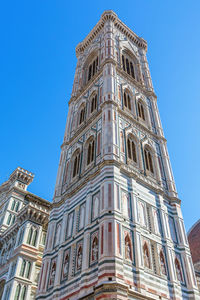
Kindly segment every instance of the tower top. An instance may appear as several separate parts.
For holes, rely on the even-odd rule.
[[[9,178],[12,181],[18,180],[22,182],[27,185],[29,185],[33,180],[35,175],[31,172],[24,169],[20,167],[17,167],[11,174]]]
[[[78,57],[91,43],[97,35],[103,28],[105,24],[108,20],[113,22],[115,27],[119,30],[128,38],[134,42],[138,47],[143,48],[146,52],[147,50],[147,42],[142,38],[138,36],[129,28],[119,19],[116,13],[111,10],[105,10],[102,15],[100,19],[93,29],[90,32],[85,38],[84,40],[77,45],[76,50],[76,56]]]

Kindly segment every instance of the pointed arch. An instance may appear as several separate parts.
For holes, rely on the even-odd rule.
[[[95,92],[93,93],[92,94],[89,101],[90,107],[90,112],[91,114],[95,111],[97,110],[97,93]]]
[[[140,82],[142,81],[141,77],[140,64],[137,57],[135,55],[131,50],[125,47],[124,48],[122,51],[122,57],[121,59],[122,63],[122,67],[123,71],[124,71],[130,76],[134,79]]]
[[[33,231],[32,225],[29,229],[28,237],[27,240],[27,244],[30,244],[32,239]]]
[[[128,134],[127,141],[127,155],[128,159],[129,159],[134,162],[137,163],[138,161],[138,155],[137,150],[138,144],[137,140],[132,134]]]
[[[150,269],[151,267],[150,259],[149,248],[146,242],[145,242],[143,246],[143,252],[144,262],[144,266]]]
[[[153,152],[152,148],[148,145],[145,145],[144,148],[144,157],[146,170],[152,174],[156,173],[154,171],[154,165]]]
[[[132,255],[132,247],[131,240],[129,234],[126,234],[125,239],[125,259],[127,259],[132,261],[133,260]]]
[[[161,250],[159,255],[160,263],[161,273],[162,275],[166,275],[167,274],[166,270],[166,266],[165,257],[163,251]]]
[[[86,153],[85,152],[86,160],[86,166],[88,166],[92,163],[94,162],[95,152],[95,140],[93,136],[92,136],[86,141],[85,145],[85,149]]]
[[[79,174],[80,166],[80,157],[81,155],[79,147],[73,154],[71,160],[71,166],[72,176],[70,177],[74,178]]]
[[[16,289],[15,296],[14,300],[19,300],[21,289],[21,284],[18,284]]]
[[[133,100],[132,102],[132,100],[133,98],[129,90],[128,89],[124,89],[123,94],[124,107],[131,111],[132,111]]]
[[[85,84],[91,80],[97,72],[98,70],[99,64],[98,49],[94,49],[89,55],[86,60],[84,64],[83,70],[84,68],[85,72],[85,76],[86,80],[85,79]]]
[[[181,268],[181,265],[179,260],[176,256],[175,260],[175,264],[176,276],[178,281],[183,282],[183,276]]]

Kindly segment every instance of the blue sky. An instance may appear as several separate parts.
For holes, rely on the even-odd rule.
[[[85,1],[49,0],[11,1],[1,1],[0,20],[0,32],[1,40],[0,55],[1,65],[0,80],[1,84],[0,95],[1,103],[0,134],[1,140],[0,183],[6,180],[16,167],[20,166],[35,173],[34,182],[29,186],[30,191],[48,200],[52,199],[55,183],[60,152],[60,147],[63,138],[67,114],[67,103],[70,97],[76,63],[75,48],[78,43],[83,40],[99,19],[104,10],[111,9],[115,11],[121,20],[140,36],[148,41],[148,58],[155,91],[158,97],[158,103],[165,136],[168,141],[168,147],[175,179],[182,204],[182,209],[187,231],[195,221],[200,218],[199,175],[200,166],[199,151],[200,147],[199,136],[199,123],[200,101],[199,91],[200,73],[200,1],[164,1],[160,0],[128,1]]]

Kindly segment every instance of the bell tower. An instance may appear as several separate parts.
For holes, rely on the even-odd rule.
[[[199,299],[197,286],[178,196],[176,189],[157,105],[157,100],[152,83],[146,56],[147,44],[145,40],[139,37],[122,22],[113,11],[105,11],[96,25],[86,38],[76,48],[77,64],[63,143],[61,147],[61,154],[46,244],[36,299],[99,299]]]

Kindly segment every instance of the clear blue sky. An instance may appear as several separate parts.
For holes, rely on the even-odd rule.
[[[111,9],[115,11],[121,20],[140,36],[148,41],[148,59],[155,90],[157,95],[161,118],[167,140],[170,157],[179,195],[182,201],[182,208],[187,231],[200,216],[199,175],[200,166],[199,151],[200,147],[199,136],[199,128],[200,98],[199,94],[200,74],[200,1],[171,1],[154,0],[128,1],[85,1],[49,0],[11,1],[1,1],[0,20],[0,34],[1,38],[0,57],[1,62],[0,73],[1,88],[0,93],[1,104],[0,131],[1,143],[0,182],[2,183],[18,165],[35,173],[34,182],[29,186],[30,191],[48,200],[52,199],[55,183],[60,152],[60,147],[63,138],[67,114],[67,103],[70,97],[76,63],[75,48],[78,43],[83,40],[99,19],[104,10]]]

